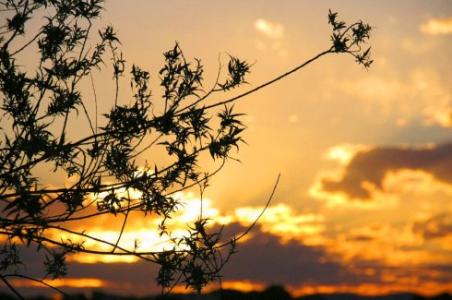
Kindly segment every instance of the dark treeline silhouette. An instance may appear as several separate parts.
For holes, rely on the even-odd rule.
[[[180,294],[136,297],[132,296],[123,296],[106,293],[99,291],[94,291],[89,297],[83,294],[65,295],[62,300],[187,300],[191,299],[202,300],[447,300],[452,299],[452,295],[445,293],[430,297],[427,297],[410,293],[400,293],[381,296],[364,296],[352,294],[320,294],[297,297],[292,297],[290,293],[282,286],[277,285],[269,287],[262,291],[243,292],[236,290],[218,290],[203,295],[187,294]],[[48,300],[52,299],[51,297],[39,296],[27,297],[28,300]],[[0,299],[5,300],[16,299],[11,296],[0,293]]]

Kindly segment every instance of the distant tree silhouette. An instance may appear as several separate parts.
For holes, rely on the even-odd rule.
[[[236,101],[282,79],[326,55],[339,53],[350,54],[360,65],[370,67],[370,49],[362,48],[369,38],[370,26],[360,21],[348,25],[337,19],[337,13],[329,12],[328,20],[332,27],[331,47],[287,72],[236,96],[213,102],[205,102],[214,94],[224,94],[243,85],[250,70],[250,64],[231,55],[224,73],[219,70],[217,79],[210,89],[203,88],[203,66],[199,58],[189,62],[178,43],[164,54],[164,64],[158,75],[163,94],[162,99],[151,98],[150,73],[136,65],[128,66],[120,48],[120,40],[111,25],[97,32],[97,42],[92,41],[93,21],[101,16],[103,0],[1,0],[0,7],[2,17],[0,27],[0,94],[1,100],[0,175],[0,233],[2,240],[0,251],[0,279],[19,299],[23,298],[10,281],[15,278],[31,280],[47,285],[42,279],[65,276],[67,272],[66,256],[77,253],[103,255],[132,256],[161,266],[156,281],[166,292],[180,282],[199,292],[208,283],[219,279],[221,269],[235,251],[237,242],[246,232],[229,240],[221,240],[221,232],[209,232],[207,219],[202,216],[193,224],[188,224],[189,236],[173,239],[165,224],[180,204],[173,196],[177,192],[198,186],[202,192],[207,186],[208,179],[219,171],[243,141],[241,136],[245,127],[231,105]],[[133,211],[163,218],[157,230],[173,244],[171,251],[143,252],[136,248],[127,249],[119,245],[129,214]],[[98,112],[98,101],[93,83],[94,97],[83,96],[81,89],[82,83],[92,81],[93,72],[102,68],[111,61],[114,95],[109,112]],[[116,242],[112,243],[90,235],[83,231],[72,231],[69,225],[75,221],[88,221],[107,214],[123,216],[124,220]],[[21,248],[35,246],[47,274],[45,278],[30,278],[22,267]],[[38,177],[37,171],[50,169],[62,178],[72,178],[70,185],[50,186],[44,177]],[[149,161],[139,166],[138,162],[151,148],[166,153],[169,162]],[[122,77],[130,79],[130,100],[128,105],[118,100]],[[70,120],[75,116],[85,119],[90,129],[81,138]],[[197,164],[202,153],[210,155],[217,169],[208,171]],[[25,65],[21,54],[35,49],[38,57],[36,65]],[[110,251],[85,247],[84,240],[94,240],[109,247]],[[54,237],[50,232],[66,233],[80,237],[83,242]],[[29,21],[43,15],[40,28],[31,28]],[[95,106],[95,113],[89,113],[89,106]]]
[[[292,298],[288,291],[282,286],[276,285],[272,285],[274,286],[270,286],[264,290],[262,294],[261,299],[270,300],[274,299],[283,300],[291,300]]]
[[[424,297],[419,295],[415,295],[413,296],[413,300],[428,300],[426,299],[435,300],[448,300],[452,299],[452,295],[451,295],[448,293],[442,293],[440,294],[435,296],[429,297]]]

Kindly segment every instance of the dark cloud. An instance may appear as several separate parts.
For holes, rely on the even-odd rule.
[[[374,261],[368,261],[354,260],[344,263],[329,254],[326,249],[318,246],[308,246],[294,240],[282,243],[278,237],[269,233],[262,232],[261,227],[255,226],[247,240],[238,244],[238,253],[234,254],[222,273],[224,281],[235,281],[244,280],[263,283],[268,285],[279,284],[295,286],[310,285],[318,285],[339,286],[343,285],[358,286],[363,283],[374,284],[384,284],[381,278],[382,274],[387,273],[403,277],[408,277],[413,274],[425,274],[418,278],[441,283],[450,281],[450,265],[425,266],[421,268],[391,268]],[[145,295],[158,293],[161,289],[154,283],[158,267],[152,263],[138,262],[133,264],[125,263],[101,263],[91,264],[71,263],[69,267],[68,278],[97,278],[108,284],[101,289],[105,292],[115,294]],[[37,274],[36,268],[42,270],[42,265],[38,264],[36,258],[33,254],[33,248],[23,252],[27,272]],[[223,233],[226,238],[239,234],[247,229],[238,224],[231,224],[224,227]],[[20,290],[27,295],[43,293],[52,293],[48,289],[22,288]],[[65,287],[64,290],[70,293],[77,292],[90,292],[91,289],[78,289]],[[423,227],[419,222],[416,231],[420,228],[429,227],[428,223],[433,221],[428,220]],[[376,271],[370,276],[364,271],[370,268]],[[442,223],[443,218],[439,216],[431,219]],[[368,238],[357,237],[359,240]],[[5,289],[0,287],[0,292]]]
[[[413,227],[413,231],[418,234],[422,235],[426,239],[430,239],[441,238],[452,234],[452,215],[448,214],[440,214],[431,217],[425,221],[419,222],[414,223]]]
[[[347,237],[347,241],[362,242],[370,242],[376,239],[375,238],[375,237],[369,235],[363,234],[356,234]]]
[[[248,280],[268,284],[276,283],[293,285],[317,283],[322,284],[358,283],[369,279],[350,272],[346,267],[330,258],[324,249],[317,247],[307,246],[295,241],[283,243],[276,236],[262,232],[257,225],[251,233],[249,239],[238,245],[238,253],[234,254],[231,260],[226,266],[222,273],[224,281]],[[158,267],[152,263],[138,262],[133,264],[123,263],[103,263],[89,264],[71,263],[68,272],[68,278],[97,278],[109,283],[103,290],[113,293],[124,294],[152,294],[160,291],[155,282]],[[33,255],[33,249],[24,251],[24,262],[27,266],[26,273],[41,274],[42,266]],[[226,237],[243,232],[245,228],[237,224],[232,224],[224,227],[223,232]],[[70,292],[76,290],[64,288]]]
[[[334,260],[330,257],[323,248],[304,245],[296,241],[290,241],[286,243],[281,243],[277,236],[266,233],[264,233],[257,228],[252,230],[253,236],[243,244],[239,244],[238,253],[234,255],[229,263],[224,269],[225,280],[249,280],[271,284],[280,284],[299,285],[308,283],[323,284],[356,283],[370,278],[359,277],[349,271],[345,266]]]
[[[158,294],[161,290],[155,282],[156,275],[158,271],[158,266],[154,264],[140,261],[136,263],[100,263],[86,264],[70,262],[68,268],[68,275],[63,278],[71,279],[92,278],[101,280],[107,285],[101,288],[102,291],[114,294],[133,295],[137,295]],[[19,270],[19,273],[38,278],[42,278],[44,274],[42,261],[37,255],[33,255],[34,249],[21,249],[22,259],[24,263],[24,267]],[[18,290],[25,295],[47,294],[48,295],[53,294],[53,291],[43,286],[36,286],[34,287],[18,287]],[[90,292],[91,290],[95,290],[98,288],[81,288],[61,287],[61,289],[68,293]],[[0,292],[9,290],[0,285]]]
[[[430,173],[437,179],[446,183],[452,184],[452,144],[443,144],[433,148],[418,149],[412,148],[382,147],[376,148],[369,151],[359,152],[349,163],[341,180],[337,181],[324,179],[322,182],[323,190],[331,192],[343,192],[352,198],[369,199],[370,195],[369,191],[363,188],[363,182],[369,182],[373,184],[378,188],[382,189],[383,180],[387,172],[402,169],[420,170]]]

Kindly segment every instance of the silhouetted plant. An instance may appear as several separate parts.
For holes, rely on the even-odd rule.
[[[337,14],[330,11],[328,19],[333,28],[331,47],[284,74],[234,97],[208,104],[211,94],[224,93],[244,85],[251,65],[236,57],[230,55],[226,74],[220,74],[210,90],[203,87],[204,71],[201,60],[187,61],[178,43],[164,54],[164,65],[158,74],[163,92],[162,99],[153,99],[150,87],[150,73],[136,65],[128,67],[120,48],[120,42],[113,28],[109,26],[99,31],[97,43],[91,41],[93,22],[102,12],[103,0],[2,0],[0,6],[4,18],[0,28],[0,95],[1,99],[0,180],[0,233],[4,239],[0,251],[0,278],[18,298],[22,297],[10,282],[11,278],[34,280],[47,285],[41,278],[31,278],[22,273],[19,246],[36,246],[38,251],[45,253],[43,263],[48,277],[56,278],[67,274],[66,256],[76,253],[85,253],[101,255],[128,255],[161,265],[156,281],[167,291],[179,282],[199,292],[208,283],[219,279],[221,269],[236,249],[236,243],[245,233],[225,242],[221,237],[221,232],[208,232],[208,219],[201,217],[193,224],[188,224],[188,236],[173,239],[165,224],[180,205],[174,194],[195,186],[205,189],[209,178],[214,175],[240,146],[245,127],[231,103],[283,78],[327,54],[343,53],[352,55],[360,65],[369,67],[372,62],[369,57],[371,51],[360,49],[369,38],[370,26],[360,21],[349,25],[337,20]],[[129,216],[132,210],[163,218],[157,229],[173,243],[172,249],[158,252],[143,252],[118,246]],[[115,96],[110,110],[102,115],[97,115],[97,97],[94,97],[96,112],[94,116],[87,109],[87,98],[81,93],[81,83],[90,79],[93,72],[108,63],[110,58],[112,65]],[[124,221],[115,244],[66,227],[72,221],[90,220],[104,214],[123,215]],[[52,188],[46,184],[46,179],[36,176],[36,170],[50,167],[66,178],[76,178],[71,184]],[[67,233],[78,236],[83,240],[91,239],[112,247],[109,251],[87,248],[83,242],[52,238],[50,231]],[[71,133],[70,118],[74,113],[86,119],[91,131],[81,138],[74,138]],[[137,160],[151,148],[163,149],[172,162],[166,165],[151,160],[140,166]],[[39,59],[36,69],[25,69],[20,62],[22,52],[37,46]],[[121,104],[119,100],[120,79],[128,74],[130,68],[131,104]],[[201,153],[208,153],[218,166],[216,170],[207,173],[198,163]],[[27,34],[30,19],[44,12],[43,24],[33,36]],[[131,190],[139,192],[139,196],[130,196]]]

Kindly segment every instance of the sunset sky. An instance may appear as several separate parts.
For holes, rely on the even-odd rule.
[[[244,134],[245,143],[236,155],[240,162],[230,160],[219,174],[213,178],[204,196],[205,214],[229,233],[240,232],[250,225],[263,208],[279,173],[281,177],[274,199],[254,230],[239,246],[238,252],[224,270],[224,286],[246,290],[262,288],[270,284],[284,284],[295,295],[323,292],[350,292],[373,294],[407,291],[429,294],[452,291],[452,1],[294,1],[187,1],[109,0],[97,26],[113,24],[117,30],[127,62],[137,64],[150,71],[155,98],[159,95],[158,71],[163,63],[162,53],[178,42],[188,58],[201,58],[205,67],[206,86],[213,83],[218,69],[218,60],[225,62],[229,53],[252,63],[248,84],[230,94],[240,93],[285,72],[330,47],[330,27],[327,22],[328,8],[339,12],[339,18],[350,22],[361,19],[374,26],[370,42],[374,63],[368,70],[358,65],[348,55],[328,55],[289,77],[236,102],[235,109],[246,114],[242,119],[248,127]],[[70,291],[82,291],[81,287],[101,288],[114,293],[145,295],[159,291],[154,282],[156,267],[133,259],[77,255],[72,257],[68,277],[53,284]],[[133,214],[120,245],[131,248],[135,239],[140,239],[142,249],[161,249],[155,229],[158,220]],[[122,218],[104,217],[88,223],[73,224],[73,228],[86,231],[107,240],[115,241]],[[187,203],[172,224],[183,235],[183,225],[197,217],[199,194],[194,190],[177,196]],[[102,108],[106,111],[110,106],[112,90],[111,75],[94,74]],[[15,284],[25,291],[45,292],[25,281],[16,280]],[[37,263],[31,250],[29,270],[33,273]],[[73,120],[84,128],[83,120]],[[32,61],[32,53],[25,60]]]

